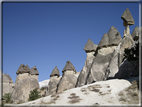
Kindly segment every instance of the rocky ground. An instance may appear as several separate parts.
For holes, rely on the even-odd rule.
[[[113,106],[122,105],[128,105],[126,106],[133,105],[133,104],[137,106],[139,105],[138,99],[139,101],[139,95],[140,93],[138,92],[136,82],[133,82],[132,85],[129,81],[121,79],[114,79],[112,80],[102,81],[96,82],[92,84],[86,85],[81,87],[75,88],[61,92],[62,93],[57,93],[49,96],[43,97],[34,101],[27,102],[22,104],[14,105],[12,106],[35,106],[35,105],[39,106],[44,105],[42,106],[48,105],[53,106],[58,105],[63,106],[70,105],[74,105],[78,106],[80,105],[93,106],[91,105],[97,106],[101,105],[102,106],[109,105]]]

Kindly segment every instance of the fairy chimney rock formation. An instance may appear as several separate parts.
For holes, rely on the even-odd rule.
[[[121,35],[120,34],[117,29],[117,27],[116,29],[113,25],[109,30],[107,34],[108,34],[109,42],[110,47],[111,46],[116,45],[114,46],[118,46],[118,45],[122,39]]]
[[[65,66],[63,70],[62,69],[63,74],[61,79],[60,80],[58,84],[56,92],[58,93],[69,89],[75,88],[76,83],[77,79],[76,75],[75,77],[76,70],[72,63],[69,61],[67,61]]]
[[[67,61],[65,66],[62,71],[63,74],[75,74],[76,72],[76,70],[72,63],[69,61]]]
[[[16,73],[17,75],[16,82],[25,78],[29,77],[30,69],[28,65],[25,66],[24,64],[21,64]]]
[[[136,26],[131,35],[133,36],[131,37],[135,40],[138,40],[139,38],[139,32],[140,30],[138,26]]]
[[[9,75],[5,73],[4,75],[3,73],[3,95],[6,93],[12,93],[13,87],[14,89],[14,84],[12,79]]]
[[[53,69],[53,70],[50,76],[50,80],[48,85],[47,90],[45,94],[46,96],[56,93],[58,83],[59,83],[60,78],[60,74],[58,69],[57,66]]]
[[[29,66],[27,64],[26,66],[23,64],[21,64],[16,73],[17,75],[16,80],[13,91],[12,90],[11,101],[12,99],[14,104],[15,103],[27,102],[29,97],[30,91],[31,91],[36,88],[39,89],[38,74],[39,76],[39,74],[36,67],[34,67],[30,70]]]
[[[85,44],[84,50],[85,50],[87,54],[87,58],[86,59],[85,64],[79,75],[77,79],[76,87],[80,87],[89,83],[90,83],[90,80],[92,83],[92,78],[90,74],[89,75],[90,71],[90,70],[93,60],[95,57],[94,55],[98,45],[95,45],[91,40],[90,38],[87,42],[87,44]]]
[[[106,71],[112,57],[112,55],[114,51],[119,44],[121,42],[122,38],[120,34],[117,29],[117,27],[116,29],[113,25],[109,30],[108,33],[105,33],[102,38],[100,42],[99,42],[97,54],[94,59],[91,67],[91,75],[93,79],[92,83],[94,81],[101,81],[105,80],[106,76]]]
[[[94,44],[90,38],[87,42],[88,43],[84,45],[86,46],[83,48],[86,52],[95,52],[97,47],[98,46]]]
[[[3,74],[3,83],[13,83],[13,81],[11,77],[7,74],[5,74],[7,73]]]
[[[124,33],[124,37],[128,35],[129,33],[130,35],[130,31],[129,26],[134,24],[135,23],[133,18],[128,8],[127,8],[122,15],[121,18],[123,20],[123,24],[125,27]]]
[[[102,38],[100,42],[99,43],[98,48],[101,48],[111,46],[117,46],[122,39],[120,34],[117,29],[117,27],[116,29],[113,25],[109,30],[108,33],[105,33]]]
[[[33,78],[37,79],[38,82],[38,78],[39,73],[36,66],[32,67],[34,68],[31,68],[30,73],[32,78]]]
[[[102,38],[98,45],[98,48],[100,48],[104,47],[109,46],[109,40],[108,35],[109,34],[105,33]]]
[[[57,65],[53,70],[50,76],[50,78],[53,77],[59,77],[60,75],[59,71],[57,67]]]

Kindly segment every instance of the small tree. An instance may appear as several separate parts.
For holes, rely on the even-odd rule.
[[[125,54],[124,52],[124,59],[127,59],[129,61],[135,61],[139,59],[139,43],[140,42],[136,43],[136,45],[130,49],[128,49],[128,48],[124,50]]]
[[[34,89],[33,91],[30,91],[29,97],[28,101],[32,101],[37,99],[40,98],[41,98],[40,91],[39,93],[38,89]]]
[[[2,102],[8,103],[12,103],[11,96],[11,94],[9,93],[5,93],[2,99],[4,101]]]

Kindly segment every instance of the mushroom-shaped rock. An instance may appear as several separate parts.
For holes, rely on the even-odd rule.
[[[50,80],[47,88],[46,96],[56,93],[57,86],[59,82],[60,78],[59,75],[60,77],[59,69],[58,71],[57,65],[53,70],[50,76]]]
[[[32,69],[31,67],[30,74],[33,75],[39,75],[39,73],[36,66],[35,65]]]
[[[135,40],[138,40],[139,36],[139,30],[140,30],[138,26],[136,26],[131,35],[133,36],[131,37]]]
[[[109,41],[109,45],[114,46],[112,45],[116,45],[117,46],[120,42],[122,39],[121,35],[120,34],[117,29],[117,27],[116,29],[113,25],[108,32],[107,34],[108,34]]]
[[[59,77],[60,75],[59,71],[57,67],[57,65],[53,70],[50,76],[50,77],[54,76],[58,76]]]
[[[72,71],[76,72],[76,70],[72,63],[69,61],[67,61],[65,66],[62,71],[63,73],[68,70],[74,70]]]
[[[106,46],[110,45],[109,44],[109,40],[108,35],[109,34],[105,33],[102,38],[100,42],[99,43],[98,47],[100,48]]]
[[[113,25],[108,32],[109,33],[105,33],[102,38],[100,42],[99,43],[98,48],[100,48],[110,46],[115,46],[113,45],[117,46],[122,39],[122,38],[120,34],[117,29],[117,27],[116,29]]]
[[[13,81],[11,77],[7,74],[5,74],[7,73],[3,74],[3,83],[13,83]]]
[[[21,64],[16,73],[17,75],[22,72],[24,72],[24,69],[25,65],[23,64]]]
[[[85,52],[86,51],[87,53],[87,55],[84,67],[82,69],[77,79],[76,86],[77,87],[81,87],[82,86],[90,83],[91,80],[91,83],[93,79],[90,74],[90,69],[93,61],[95,57],[95,54],[94,56],[97,47],[97,46],[96,44],[94,49],[96,49],[93,51],[88,50],[90,51],[87,50],[88,48],[89,50],[89,45],[91,47],[92,45],[93,47],[93,43],[90,38],[84,48],[86,48]],[[92,44],[91,46],[89,44]]]
[[[17,75],[20,74],[25,73],[29,73],[30,71],[30,69],[28,65],[25,66],[24,64],[21,64],[16,73]]]
[[[90,38],[87,42],[87,45],[86,43],[84,49],[87,53],[88,52],[96,51],[97,47],[98,46],[94,44]]]
[[[135,23],[133,18],[128,8],[127,8],[122,15],[121,18],[124,22],[123,23],[124,26],[129,25],[133,25]]]
[[[63,75],[60,80],[57,86],[57,88],[56,92],[58,93],[63,91],[66,90],[73,88],[75,88],[76,83],[77,79],[77,78],[74,73],[75,71],[76,73],[76,71],[73,65],[70,61],[67,61],[65,66],[62,72],[63,72]]]

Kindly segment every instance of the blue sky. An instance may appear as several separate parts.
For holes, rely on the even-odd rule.
[[[69,59],[75,67],[77,72],[83,68],[86,57],[86,53],[83,49],[89,38],[93,41],[94,44],[98,44],[102,37],[104,33],[108,32],[111,26],[113,26],[117,28],[123,38],[123,32],[125,28],[123,25],[123,21],[121,18],[121,16],[127,7],[130,11],[135,21],[134,25],[130,26],[130,32],[131,34],[135,26],[139,26],[139,3],[3,3],[3,17],[2,15],[3,21],[3,73],[9,74],[15,83],[16,77],[16,72],[19,67],[21,63],[27,65],[31,68],[37,66],[39,73],[39,82],[50,78],[50,75],[55,66],[57,66],[60,72],[60,75],[62,75],[62,71],[66,63]]]

